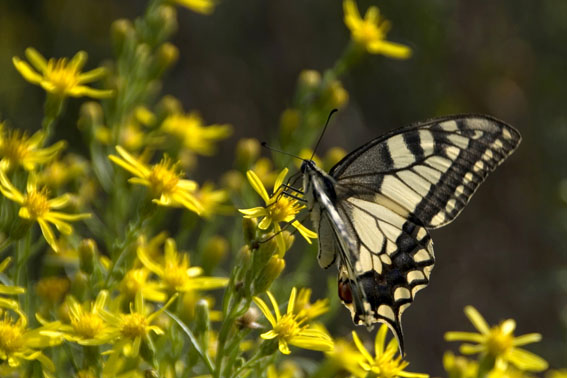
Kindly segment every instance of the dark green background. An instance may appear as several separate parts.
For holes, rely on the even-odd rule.
[[[335,117],[320,150],[337,145],[349,150],[391,129],[435,116],[456,113],[487,113],[507,121],[520,131],[524,139],[518,151],[486,181],[462,215],[450,226],[433,232],[437,262],[430,285],[404,315],[407,354],[413,371],[444,375],[441,365],[443,351],[455,346],[442,341],[445,330],[473,330],[461,311],[466,304],[474,305],[492,324],[511,316],[518,321],[517,333],[542,332],[544,341],[528,348],[546,358],[554,368],[567,366],[566,322],[567,312],[567,193],[561,201],[560,182],[567,179],[567,0],[443,1],[386,0],[376,4],[394,25],[388,39],[413,46],[414,56],[408,61],[398,61],[378,56],[368,56],[343,82],[350,95],[349,105]],[[164,82],[164,92],[179,97],[187,109],[199,109],[208,122],[233,123],[236,135],[223,143],[220,155],[200,160],[199,178],[216,178],[231,166],[235,141],[242,136],[268,140],[276,134],[280,112],[290,104],[298,73],[305,68],[323,70],[332,66],[348,42],[349,33],[342,21],[342,2],[318,0],[243,0],[222,2],[212,16],[204,16],[179,8],[179,31],[173,41],[180,49],[180,60]],[[132,18],[143,13],[145,1],[76,0],[14,1],[0,1],[0,116],[19,128],[38,129],[44,95],[41,89],[27,84],[13,67],[10,58],[32,45],[47,57],[71,56],[81,48],[89,52],[87,70],[112,57],[108,29],[113,20],[120,17]],[[78,137],[75,124],[80,100],[71,100],[64,121],[58,127],[58,135],[72,141]],[[335,336],[349,334],[352,324],[343,310]],[[323,278],[336,273],[332,269],[327,272],[317,270],[312,273]],[[363,12],[372,2],[360,1],[359,7]]]

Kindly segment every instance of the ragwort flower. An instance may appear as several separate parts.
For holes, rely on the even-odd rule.
[[[530,371],[542,371],[548,368],[547,362],[540,357],[532,353],[517,347],[527,344],[537,342],[541,340],[541,335],[537,333],[533,333],[515,337],[513,333],[517,323],[512,319],[508,319],[491,328],[479,312],[473,306],[465,306],[465,313],[471,322],[480,333],[460,332],[447,332],[444,338],[448,341],[463,341],[476,343],[476,345],[468,344],[462,344],[460,348],[461,353],[466,354],[475,354],[480,353],[484,355],[488,355],[496,360],[496,365],[505,366],[509,363],[521,370]]]
[[[0,192],[7,198],[17,203],[21,206],[18,214],[22,218],[38,223],[47,242],[55,252],[59,252],[59,247],[49,223],[55,225],[58,231],[66,235],[70,235],[74,229],[68,222],[89,218],[92,215],[88,213],[74,214],[69,214],[52,210],[61,208],[65,206],[69,203],[71,196],[67,194],[49,200],[47,190],[36,187],[35,176],[30,176],[25,195],[21,192],[9,181],[4,172],[0,169]]]
[[[106,71],[103,66],[83,73],[80,73],[87,59],[87,53],[83,51],[79,51],[69,62],[67,58],[56,59],[52,58],[47,61],[39,52],[32,48],[26,48],[25,54],[33,68],[26,62],[17,57],[13,57],[12,61],[15,67],[26,80],[34,84],[40,85],[46,91],[59,97],[78,97],[87,96],[93,98],[104,98],[112,96],[113,90],[101,90],[88,87],[84,84],[95,81],[105,75]]]
[[[270,300],[274,310],[274,314],[272,314],[266,303],[258,297],[254,297],[253,300],[273,327],[270,331],[261,334],[261,338],[266,340],[277,339],[280,352],[284,354],[290,354],[289,344],[302,348],[319,351],[331,351],[334,345],[331,336],[326,332],[320,329],[314,328],[307,324],[308,318],[299,314],[294,313],[295,304],[297,289],[294,287],[291,292],[286,313],[282,315],[279,310],[279,306],[273,295],[267,290],[267,294]]]
[[[310,288],[300,288],[295,304],[294,312],[300,316],[304,316],[309,319],[313,319],[329,311],[329,302],[328,298],[318,300],[313,303],[310,302],[311,295],[312,291]]]
[[[358,44],[365,48],[368,53],[375,54],[381,54],[390,57],[400,59],[407,59],[411,54],[411,49],[406,46],[385,40],[386,35],[391,26],[390,22],[380,17],[379,9],[375,6],[369,7],[363,20],[361,17],[356,4],[353,0],[344,0],[343,4],[344,12],[344,22],[351,32],[352,39]]]
[[[386,346],[385,342],[388,331],[387,326],[383,324],[377,332],[375,340],[375,358],[370,354],[363,345],[356,332],[352,331],[353,340],[360,353],[363,357],[360,362],[360,365],[365,372],[361,377],[391,378],[400,377],[426,378],[430,376],[426,374],[408,372],[404,370],[409,364],[406,360],[405,362],[399,354],[396,358],[395,356],[398,352],[398,342],[394,337]]]
[[[317,234],[307,228],[298,221],[293,219],[305,206],[296,199],[282,194],[281,186],[288,171],[286,167],[278,176],[275,183],[272,196],[269,196],[263,184],[256,174],[251,169],[247,173],[247,177],[252,187],[261,197],[265,201],[265,206],[238,210],[243,213],[245,218],[255,218],[264,217],[257,226],[262,230],[267,230],[272,224],[275,235],[280,255],[284,254],[286,250],[286,243],[279,222],[291,223],[310,244],[312,239],[317,238]]]
[[[180,139],[184,147],[198,154],[208,156],[214,154],[215,150],[215,142],[226,138],[232,134],[232,127],[229,125],[214,125],[204,126],[202,118],[195,111],[187,114],[182,114],[176,113],[168,116],[162,123],[161,128],[163,131]]]
[[[54,159],[65,145],[65,141],[60,141],[46,148],[41,148],[45,135],[41,130],[28,137],[27,133],[18,130],[4,130],[4,123],[0,123],[0,169],[7,170],[20,166],[28,171],[33,171],[37,165],[44,164]]]
[[[147,308],[145,307],[142,292],[137,293],[134,303],[130,302],[130,313],[126,314],[118,313],[113,313],[109,311],[102,312],[101,315],[105,320],[107,324],[111,325],[114,329],[114,334],[112,338],[115,343],[113,350],[116,352],[121,352],[128,357],[137,357],[139,353],[142,341],[149,339],[151,331],[159,336],[165,333],[159,326],[151,324],[157,317],[171,305],[177,296],[172,296],[168,302],[158,310],[147,315]]]
[[[193,290],[206,290],[220,288],[226,286],[228,282],[228,278],[201,276],[203,269],[199,267],[191,267],[189,261],[189,255],[185,253],[178,253],[174,239],[168,238],[165,243],[163,263],[159,264],[153,261],[143,246],[138,247],[137,252],[138,257],[145,267],[161,278],[161,288],[171,291],[179,291],[181,292]]]
[[[178,207],[184,207],[198,214],[202,213],[204,209],[195,197],[194,193],[198,186],[196,182],[189,180],[181,179],[181,173],[177,164],[171,161],[168,157],[164,157],[159,163],[149,166],[137,159],[120,146],[116,146],[116,150],[120,156],[109,155],[110,160],[131,173],[137,177],[129,178],[130,183],[146,186],[150,189],[152,197],[154,197],[153,202],[161,206]]]
[[[11,367],[16,367],[20,365],[22,361],[36,360],[40,362],[45,369],[52,371],[56,370],[54,364],[47,356],[42,353],[43,349],[60,344],[62,340],[57,336],[44,335],[45,331],[53,330],[53,327],[42,327],[35,329],[28,329],[28,321],[25,315],[17,308],[13,310],[18,314],[19,318],[15,320],[4,310],[0,309],[0,365],[6,362]]]
[[[108,324],[104,316],[106,311],[105,307],[108,296],[108,292],[104,290],[99,292],[94,302],[88,302],[84,304],[80,304],[74,297],[69,296],[66,302],[68,308],[70,324],[63,324],[59,321],[49,322],[39,318],[39,320],[47,326],[57,327],[56,331],[50,332],[47,334],[61,337],[67,340],[81,345],[90,346],[100,345],[108,343],[112,340],[115,334],[115,328]]]

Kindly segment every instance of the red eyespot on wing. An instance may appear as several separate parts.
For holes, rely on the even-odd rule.
[[[348,304],[352,303],[353,299],[351,289],[349,283],[344,281],[339,281],[338,284],[338,294],[340,298],[344,303]]]

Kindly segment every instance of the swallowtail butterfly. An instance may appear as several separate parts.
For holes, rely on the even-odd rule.
[[[327,268],[334,264],[338,266],[338,289],[340,300],[350,310],[354,324],[370,327],[377,322],[386,323],[395,335],[403,353],[402,313],[413,301],[416,293],[428,285],[434,262],[433,243],[428,231],[444,226],[454,220],[486,177],[512,153],[520,143],[521,136],[514,128],[492,117],[479,115],[459,115],[435,119],[396,130],[368,142],[346,156],[327,173],[318,168],[312,160],[304,160],[302,166],[304,198],[319,236],[318,261],[321,267]]]

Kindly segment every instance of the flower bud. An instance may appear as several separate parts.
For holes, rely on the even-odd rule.
[[[280,136],[284,144],[289,142],[293,133],[299,126],[301,122],[301,115],[300,111],[294,108],[288,108],[281,113],[280,120]]]
[[[255,276],[265,267],[269,259],[278,251],[276,239],[271,232],[270,234],[265,235],[265,238],[272,238],[265,242],[259,243],[259,247],[253,251],[253,264],[252,268]]]
[[[344,106],[348,102],[349,96],[347,91],[343,87],[341,82],[337,80],[333,80],[329,85],[325,94],[326,100],[328,104],[329,108],[340,108]]]
[[[77,298],[82,299],[85,293],[89,287],[89,276],[85,272],[78,270],[72,280],[71,287],[72,294]]]
[[[330,149],[329,149],[326,154],[323,160],[323,168],[327,171],[328,171],[342,159],[348,153],[343,148],[339,147],[334,147]]]
[[[96,242],[91,239],[83,239],[78,247],[80,268],[83,271],[88,274],[92,274],[94,267],[95,259],[98,254]]]
[[[237,167],[243,171],[247,170],[259,156],[261,147],[257,139],[251,138],[244,139],[240,139],[237,144],[236,151],[236,163]]]
[[[52,305],[59,304],[67,293],[70,287],[69,279],[65,277],[59,277],[53,276],[40,279],[36,285],[36,294],[47,302]]]
[[[299,78],[299,84],[309,89],[315,89],[320,85],[321,81],[321,75],[318,71],[314,70],[304,70],[300,73]]]
[[[124,19],[118,19],[113,22],[111,26],[111,36],[114,49],[116,55],[120,55],[123,51],[126,45],[133,42],[135,37],[135,31],[133,26],[130,20]]]
[[[254,296],[262,293],[269,289],[274,280],[279,277],[279,276],[285,267],[285,260],[281,258],[274,254],[268,261],[264,267],[259,273],[254,282],[253,289],[254,287]]]
[[[155,76],[159,76],[166,70],[170,68],[177,62],[179,55],[179,51],[177,47],[171,43],[167,42],[162,44],[157,51],[155,63],[155,70],[156,68]]]
[[[243,218],[243,229],[244,239],[246,243],[250,245],[253,241],[255,241],[257,233],[257,223],[256,219],[250,218]]]
[[[195,306],[195,330],[200,334],[206,334],[209,330],[210,326],[209,305],[207,301],[203,299],[199,299]]]
[[[183,107],[180,101],[176,98],[170,95],[166,95],[161,99],[157,105],[156,110],[157,115],[158,119],[163,120],[168,116],[174,114],[178,114],[183,112]]]
[[[95,130],[103,125],[103,111],[101,106],[99,103],[92,101],[88,101],[81,106],[80,111],[79,119],[77,124],[80,130]]]

